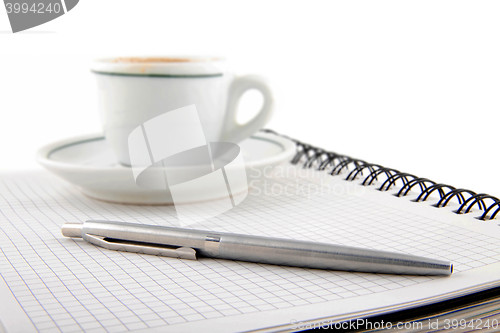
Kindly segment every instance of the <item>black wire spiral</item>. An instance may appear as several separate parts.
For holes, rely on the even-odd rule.
[[[454,212],[458,214],[467,214],[475,205],[482,213],[478,220],[494,220],[500,211],[500,199],[490,195],[481,193],[478,194],[470,190],[458,188],[445,184],[437,183],[426,178],[421,178],[414,175],[361,160],[321,149],[301,142],[283,135],[281,135],[293,141],[297,146],[297,152],[291,161],[292,164],[298,165],[302,164],[304,168],[315,168],[323,171],[328,170],[331,175],[339,175],[344,171],[348,172],[345,180],[350,181],[362,179],[360,184],[364,186],[372,185],[376,181],[382,184],[376,190],[387,191],[394,187],[397,191],[396,196],[400,197],[408,195],[412,189],[417,190],[418,196],[414,201],[418,202],[427,200],[433,192],[439,196],[437,203],[432,206],[439,208],[445,207],[453,200],[458,202],[459,208]],[[262,130],[266,132],[280,135],[271,130]]]

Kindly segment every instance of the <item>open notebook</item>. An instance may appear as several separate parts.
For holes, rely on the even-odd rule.
[[[417,177],[396,176],[395,170],[378,171],[380,167],[299,144],[299,153],[293,163],[253,174],[250,194],[243,203],[221,216],[189,226],[195,228],[324,242],[399,252],[453,261],[455,274],[449,277],[403,276],[318,270],[211,259],[193,261],[105,250],[82,241],[64,238],[59,230],[64,222],[103,219],[162,225],[176,225],[174,209],[167,206],[133,206],[105,203],[85,197],[75,188],[42,171],[2,174],[0,181],[0,331],[15,332],[93,331],[120,332],[129,330],[188,331],[208,328],[219,331],[298,329],[327,320],[337,321],[384,313],[451,298],[500,285],[500,230],[498,220],[481,221],[476,218],[491,206],[484,197],[466,214],[459,215],[451,212],[460,207],[451,200],[444,209],[434,207],[433,194],[443,196],[451,190],[435,191],[423,202],[412,201],[432,186],[418,180],[405,197],[393,196]],[[388,191],[375,190],[385,183],[384,176],[402,181],[403,186],[391,185]],[[494,206],[487,215],[495,213]]]

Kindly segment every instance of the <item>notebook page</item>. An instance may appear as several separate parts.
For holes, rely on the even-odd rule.
[[[222,260],[204,259],[192,261],[105,250],[82,241],[61,237],[60,228],[64,222],[103,219],[162,225],[176,225],[174,208],[167,206],[133,206],[105,203],[85,197],[77,189],[44,172],[10,174],[2,176],[0,186],[0,273],[9,290],[0,296],[13,298],[25,314],[20,323],[39,331],[93,331],[120,332],[128,330],[156,329],[178,331],[209,327],[224,331],[255,329],[328,316],[344,317],[356,312],[369,313],[400,306],[391,301],[396,299],[401,303],[416,303],[423,297],[434,297],[468,287],[498,283],[498,228],[494,223],[477,227],[478,220],[407,201],[318,172],[305,171],[293,166],[283,166],[262,177],[254,179],[249,196],[241,205],[221,216],[190,226],[194,228],[317,241],[394,251],[451,260],[455,266],[455,273],[451,278],[406,276],[315,270]],[[5,327],[7,321],[0,317]]]

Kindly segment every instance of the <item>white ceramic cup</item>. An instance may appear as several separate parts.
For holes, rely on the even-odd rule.
[[[128,137],[131,132],[146,121],[164,113],[190,105],[196,106],[207,142],[226,141],[237,143],[250,136],[264,126],[270,118],[273,108],[273,97],[269,87],[263,78],[254,75],[236,76],[226,70],[223,60],[212,58],[189,57],[136,57],[132,58],[114,58],[95,60],[91,70],[96,74],[98,87],[99,107],[105,138],[121,164],[130,165],[128,149]],[[250,89],[257,89],[263,96],[262,107],[253,119],[242,125],[236,121],[238,103],[242,95]]]

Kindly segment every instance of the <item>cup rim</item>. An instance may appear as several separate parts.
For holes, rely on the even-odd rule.
[[[222,76],[225,70],[225,61],[222,57],[208,56],[186,56],[167,55],[163,56],[131,56],[109,57],[94,59],[91,66],[91,71],[96,74],[105,75],[134,76],[173,77],[189,77]]]

